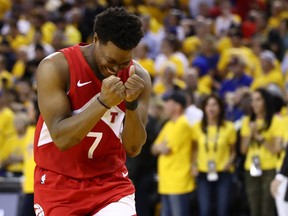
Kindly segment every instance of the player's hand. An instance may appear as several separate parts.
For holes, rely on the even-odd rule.
[[[157,150],[159,153],[160,154],[165,155],[169,155],[171,153],[171,149],[167,146],[167,142],[165,141],[157,145]]]
[[[102,85],[101,90],[100,99],[103,103],[109,107],[112,107],[119,104],[124,100],[125,96],[125,89],[126,89],[124,84],[119,77],[113,75],[106,78],[102,81]]]
[[[270,189],[271,195],[275,198],[277,194],[279,186],[281,183],[281,181],[277,179],[275,179],[271,182],[270,187]]]
[[[125,83],[126,90],[125,91],[125,101],[130,102],[131,102],[137,99],[141,92],[143,91],[144,87],[144,80],[135,73],[135,66],[133,65],[131,65],[129,71],[129,77]]]

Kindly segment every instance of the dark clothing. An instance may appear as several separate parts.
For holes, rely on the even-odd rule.
[[[226,93],[229,92],[235,92],[238,88],[243,87],[249,87],[251,84],[253,80],[252,77],[249,76],[245,74],[244,74],[239,78],[233,78],[225,80],[222,82],[221,87],[219,91],[219,94],[221,98],[224,98]]]
[[[213,215],[224,216],[230,216],[230,212],[231,200],[232,196],[231,195],[232,190],[233,174],[227,172],[218,173],[219,179],[214,182],[208,182],[206,173],[200,173],[197,179],[197,189],[198,195],[199,211],[199,216],[209,216]],[[213,206],[214,203],[217,206]]]
[[[261,176],[257,177],[252,177],[249,172],[245,172],[245,177],[246,191],[248,199],[250,210],[250,216],[275,216],[275,202],[270,192],[270,184],[273,179],[274,179],[275,175],[275,170],[265,170]]]
[[[286,154],[281,168],[280,173],[285,176],[288,177],[288,146],[286,149]],[[285,198],[285,201],[288,201],[288,184],[287,186]]]

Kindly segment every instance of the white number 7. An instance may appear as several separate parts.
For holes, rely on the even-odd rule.
[[[100,142],[102,138],[103,133],[101,132],[89,132],[87,136],[88,137],[95,137],[95,140],[91,146],[88,152],[88,157],[89,159],[93,159],[93,154],[96,148]]]

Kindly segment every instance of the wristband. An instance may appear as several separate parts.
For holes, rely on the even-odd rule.
[[[100,97],[98,95],[97,99],[100,104],[107,109],[108,109],[112,108],[108,106],[100,100]]]
[[[137,109],[138,105],[138,99],[135,100],[131,102],[129,102],[125,101],[127,111],[128,110],[129,110],[133,111]]]

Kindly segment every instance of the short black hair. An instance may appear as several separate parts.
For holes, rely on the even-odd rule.
[[[106,44],[110,41],[114,43],[118,47],[123,50],[130,50],[136,47],[140,41],[143,36],[142,24],[141,20],[137,16],[132,13],[127,12],[123,7],[111,7],[96,16],[94,24],[94,33],[96,33],[100,42]]]

